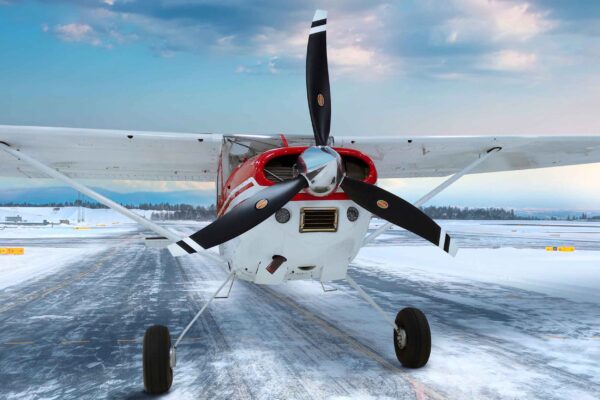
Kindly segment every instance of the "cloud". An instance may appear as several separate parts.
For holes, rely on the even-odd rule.
[[[509,40],[526,41],[555,27],[555,22],[548,18],[549,12],[535,10],[529,3],[523,2],[488,0],[458,0],[456,4],[459,15],[446,23],[448,29],[458,38],[477,41],[496,41]]]
[[[487,61],[482,67],[500,71],[523,71],[532,70],[536,65],[537,58],[536,54],[511,50],[503,50],[492,54],[491,54]]]
[[[296,0],[285,1],[268,0],[258,3],[239,0],[180,0],[174,1],[152,0],[62,0],[81,10],[82,20],[78,25],[91,26],[94,34],[84,32],[77,36],[77,32],[59,36],[62,40],[77,41],[97,46],[99,42],[113,46],[135,41],[143,42],[161,57],[172,57],[182,52],[202,54],[209,52],[229,53],[234,59],[231,70],[237,73],[296,73],[303,70],[309,24],[316,6],[328,9],[328,47],[332,78],[350,73],[357,77],[382,77],[397,73],[436,77],[464,77],[510,72],[515,75],[527,75],[544,72],[539,59],[568,59],[572,57],[567,40],[561,41],[557,33],[564,32],[568,24],[585,20],[586,29],[600,31],[600,6],[591,5],[588,12],[580,3],[557,0],[451,0],[444,2],[429,0],[406,0],[399,2],[376,0],[366,2],[355,0],[344,1],[322,0],[319,4]]]
[[[81,23],[68,23],[70,24],[56,25],[53,30],[54,34],[60,39],[67,42],[77,42],[86,43],[95,46],[102,46],[103,44],[95,31],[90,25]],[[44,32],[49,29],[43,27]]]

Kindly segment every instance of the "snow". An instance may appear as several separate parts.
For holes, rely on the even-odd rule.
[[[26,222],[35,222],[40,223],[46,220],[51,223],[59,223],[60,220],[69,220],[72,225],[92,226],[98,224],[118,224],[131,222],[128,218],[109,209],[91,209],[82,207],[83,217],[85,222],[77,225],[79,207],[61,207],[57,208],[51,207],[0,207],[0,224],[5,221],[5,217],[16,216],[21,216]],[[147,210],[131,209],[137,214],[143,216],[149,219],[153,211]]]
[[[329,284],[335,291],[324,293],[319,282],[300,281],[272,287],[261,287],[237,281],[228,300],[214,302],[192,336],[213,337],[212,342],[183,346],[175,384],[168,398],[197,398],[206,374],[219,381],[218,386],[235,394],[239,381],[249,385],[249,396],[276,397],[287,387],[304,386],[308,392],[336,396],[334,380],[349,380],[356,384],[343,387],[354,397],[368,397],[387,386],[404,382],[422,394],[417,398],[598,398],[600,383],[600,330],[600,224],[579,222],[515,221],[439,221],[461,247],[455,259],[402,229],[393,229],[359,252],[348,272],[392,318],[403,306],[417,306],[426,312],[432,329],[433,347],[429,363],[424,369],[408,371],[399,367],[391,340],[391,327],[344,281]],[[166,268],[160,253],[137,246],[125,246],[109,272],[89,281],[85,291],[102,293],[97,304],[82,302],[64,311],[45,306],[25,317],[28,324],[47,322],[47,326],[79,323],[84,305],[117,319],[141,332],[147,323],[136,318],[152,319],[161,310],[169,310],[175,331],[187,323],[185,314],[198,309],[222,281],[222,271],[207,257],[183,257]],[[24,256],[0,256],[0,290],[48,276],[82,260],[90,264],[107,245],[103,239],[137,236],[136,225],[126,223],[109,210],[88,210],[86,216],[90,230],[76,230],[71,226],[6,228],[0,232],[0,244],[27,244]],[[106,308],[120,284],[139,285],[132,294],[114,300],[120,311],[121,304],[133,304],[136,298],[148,298],[122,316]],[[139,352],[136,360],[129,353],[118,359],[120,368],[128,368],[139,378]],[[64,390],[64,383],[47,379],[48,390],[64,394],[81,389],[77,384]],[[77,338],[103,338],[105,326],[90,319],[90,333]],[[54,210],[16,210],[25,218],[48,218]],[[97,389],[139,384],[119,376],[115,381],[105,380]],[[103,368],[107,353],[82,364],[82,369]],[[575,245],[575,253],[546,252],[547,245]],[[200,223],[171,224],[176,230],[196,230]],[[178,264],[190,280],[172,277],[166,288],[167,275],[179,271]],[[91,351],[83,345],[70,350],[79,355]],[[188,294],[202,299],[189,306]],[[35,397],[41,394],[32,386],[28,394]],[[169,308],[158,303],[159,298],[171,302]],[[132,338],[134,333],[123,333],[123,337]],[[251,363],[251,371],[242,368]],[[372,228],[382,223],[374,220]]]
[[[600,302],[600,251],[550,252],[543,249],[520,249],[510,248],[488,249],[461,249],[454,259],[432,246],[407,246],[405,247],[365,247],[359,253],[354,264],[366,269],[384,271],[390,274],[403,275],[410,271],[435,275],[440,279],[457,280],[474,280],[505,285],[525,289],[535,290],[548,295],[554,295],[576,300]]]
[[[24,255],[14,255],[0,256],[0,290],[4,289],[8,287],[20,284],[31,279],[39,279],[54,273],[61,269],[67,265],[95,255],[106,247],[99,245],[90,247],[90,246],[78,248],[60,248],[38,247],[26,247]]]

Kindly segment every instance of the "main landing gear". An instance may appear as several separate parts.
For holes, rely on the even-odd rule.
[[[395,351],[398,360],[404,367],[411,368],[421,368],[427,364],[431,351],[431,336],[429,324],[423,312],[415,308],[404,308],[398,313],[394,322],[389,317],[374,301],[350,276],[346,276],[347,281],[358,291],[360,295],[382,315],[393,327],[393,339]]]
[[[173,379],[173,369],[176,365],[176,348],[191,327],[207,308],[210,303],[217,297],[222,298],[228,297],[236,275],[232,271],[227,278],[186,327],[179,336],[174,345],[171,345],[170,333],[167,327],[160,325],[155,325],[148,328],[145,333],[143,345],[143,372],[144,388],[147,393],[155,395],[166,393],[170,389]],[[231,281],[227,295],[222,297],[218,295],[225,285]]]

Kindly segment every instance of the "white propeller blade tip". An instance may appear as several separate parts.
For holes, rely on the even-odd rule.
[[[314,15],[313,21],[317,21],[328,18],[327,17],[327,11],[323,10],[316,10],[315,14]]]

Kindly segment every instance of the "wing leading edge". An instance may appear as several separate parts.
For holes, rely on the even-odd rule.
[[[214,181],[224,139],[249,144],[259,152],[283,145],[281,135],[257,136],[153,132],[89,129],[13,126],[0,126],[0,141],[22,151],[73,178],[168,181]],[[436,177],[447,176],[457,172],[491,149],[501,147],[501,151],[477,167],[474,173],[509,171],[600,162],[600,135],[594,136],[462,136],[416,137],[333,137],[329,139],[333,146],[359,150],[373,159],[380,178]],[[0,176],[13,177],[46,178],[42,174],[7,154],[0,151]],[[310,145],[311,137],[287,136],[288,145]]]
[[[477,167],[473,172],[478,173],[508,171],[592,163],[600,163],[600,136],[486,136],[406,137],[373,138],[365,137],[338,137],[334,145],[359,150],[372,158],[377,168],[379,178],[443,177],[460,171],[472,162],[492,149],[501,147],[501,150]]]
[[[134,131],[66,128],[15,126],[0,126],[0,141],[33,157],[72,178],[130,180],[173,181],[214,181],[217,174],[217,168],[223,140],[222,135],[185,133],[146,132]],[[0,177],[47,178],[45,175],[4,152],[0,152]]]

